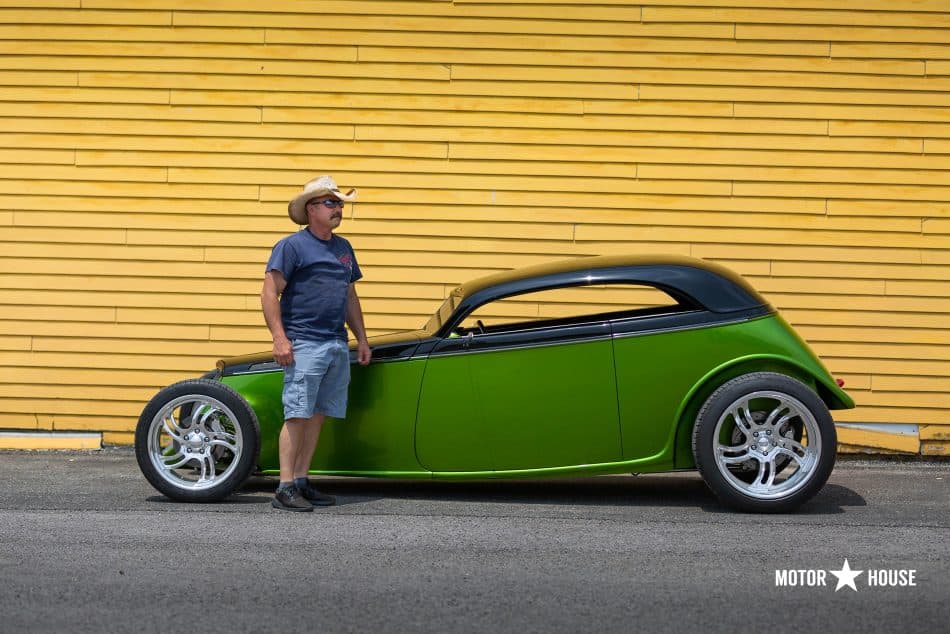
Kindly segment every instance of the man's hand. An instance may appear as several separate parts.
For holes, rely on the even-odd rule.
[[[366,340],[358,342],[357,352],[358,350],[357,359],[358,363],[364,366],[369,364],[372,356],[372,352],[368,343]]]
[[[274,339],[273,352],[275,361],[281,366],[288,366],[293,363],[294,360],[291,342],[287,338]]]

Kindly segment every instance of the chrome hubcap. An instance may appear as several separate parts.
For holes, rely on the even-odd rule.
[[[741,397],[732,403],[718,421],[714,434],[716,461],[719,471],[731,485],[746,495],[764,500],[787,496],[804,486],[814,473],[822,450],[821,437],[816,419],[805,405],[790,395],[773,391],[758,391]]]
[[[236,469],[243,445],[243,438],[235,415],[229,408],[216,399],[201,395],[187,395],[173,400],[164,406],[152,420],[148,438],[148,454],[159,475],[174,486],[185,489],[196,490],[209,488],[228,476]]]

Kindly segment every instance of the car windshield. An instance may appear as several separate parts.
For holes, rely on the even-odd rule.
[[[448,295],[439,308],[431,317],[423,328],[426,333],[430,335],[434,335],[448,319],[454,311],[462,297],[461,287],[457,287]]]

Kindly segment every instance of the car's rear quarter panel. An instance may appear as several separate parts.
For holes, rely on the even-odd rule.
[[[737,323],[614,339],[621,433],[624,460],[649,459],[655,468],[693,467],[691,452],[677,440],[677,430],[681,424],[680,436],[691,434],[694,414],[706,396],[727,380],[739,374],[765,370],[778,371],[795,377],[812,386],[819,377],[830,379],[818,360],[777,315]]]

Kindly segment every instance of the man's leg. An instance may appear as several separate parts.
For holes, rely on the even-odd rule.
[[[293,465],[293,479],[304,477],[308,475],[309,467],[314,453],[318,443],[323,424],[325,420],[325,415],[321,414],[315,414],[309,419],[305,419],[301,427],[300,441],[297,445]]]
[[[278,453],[280,468],[280,484],[273,505],[288,510],[312,510],[312,506],[307,500],[307,491],[300,491],[294,478],[306,475],[318,441],[324,418],[324,414],[314,414],[316,398],[329,362],[325,357],[324,346],[315,342],[294,341],[294,363],[285,369],[282,399],[286,418],[279,435]]]
[[[290,418],[285,421],[279,436],[279,449],[280,481],[284,483],[293,481],[296,459],[300,447],[304,442],[305,429],[309,419],[299,418]]]
[[[286,419],[279,440],[280,476],[281,486],[293,486],[307,501],[319,506],[335,504],[335,497],[321,493],[311,486],[307,478],[309,470],[327,414],[339,417],[345,416],[346,393],[349,374],[349,356],[347,343],[334,341],[313,345],[301,345],[301,355],[296,354],[298,349],[295,345],[295,361],[307,369],[297,381],[290,380],[291,375],[296,379],[298,375],[285,373],[284,409],[296,412],[304,411],[317,412],[306,418],[298,417]],[[305,357],[304,349],[310,353]],[[302,398],[307,401],[303,407]]]
[[[296,459],[300,447],[308,442],[307,435],[307,429],[310,419],[292,418],[286,420],[280,432],[278,453],[280,465],[280,485],[271,506],[284,510],[312,511],[313,507],[294,486],[293,476]]]
[[[326,506],[335,504],[336,500],[334,496],[322,493],[313,487],[307,478],[310,465],[317,446],[324,421],[326,417],[322,414],[316,414],[311,418],[306,420],[302,427],[302,439],[295,458],[294,479],[294,484],[303,497],[315,506]]]

